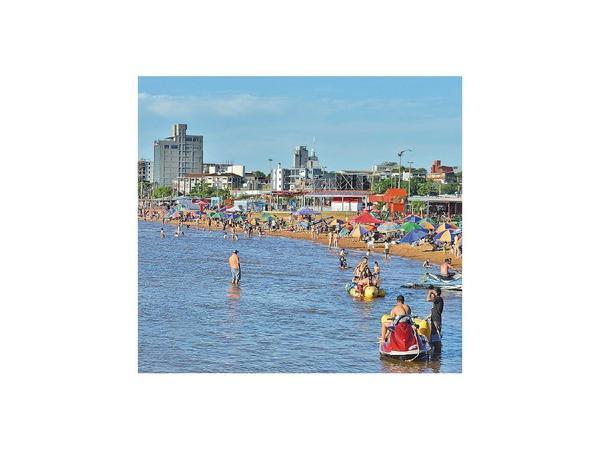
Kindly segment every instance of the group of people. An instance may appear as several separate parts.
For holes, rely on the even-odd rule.
[[[380,287],[381,279],[381,270],[379,265],[375,260],[372,272],[369,266],[368,258],[364,256],[354,269],[352,282],[356,284],[356,288],[359,294],[363,294],[365,288],[369,286],[374,286],[378,288]]]
[[[441,290],[439,287],[429,286],[426,295],[426,301],[432,303],[431,313],[425,318],[431,322],[431,335],[433,341],[436,334],[439,339],[442,335],[442,316],[444,305],[444,301],[441,295]],[[388,315],[384,316],[381,326],[381,333],[379,339],[380,344],[386,341],[389,331],[389,329],[401,316],[411,316],[412,312],[410,306],[405,303],[405,299],[403,295],[397,295],[396,304],[392,309]]]

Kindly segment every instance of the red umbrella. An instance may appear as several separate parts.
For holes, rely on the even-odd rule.
[[[355,217],[352,221],[356,223],[376,224],[380,224],[385,222],[383,221],[378,219],[373,216],[368,212],[367,211],[363,211],[362,213]]]

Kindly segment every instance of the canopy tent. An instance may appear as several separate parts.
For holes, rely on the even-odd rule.
[[[228,213],[235,212],[239,212],[243,211],[239,208],[240,207],[236,205],[230,208],[226,209],[226,212],[230,212]]]
[[[404,220],[405,224],[407,222],[417,223],[424,219],[421,218],[421,217],[414,215],[410,215],[404,218]]]
[[[370,231],[367,228],[360,225],[356,225],[350,233],[350,237],[352,237],[359,238],[365,234],[366,234]]]
[[[377,231],[384,233],[395,232],[400,230],[401,229],[399,224],[392,222],[385,222],[377,227]]]
[[[412,222],[406,222],[400,226],[400,229],[406,232],[409,232],[415,230],[423,230],[423,227],[420,225],[416,223]]]
[[[420,229],[415,229],[406,234],[403,238],[399,240],[399,243],[407,243],[411,244],[412,243],[420,240],[424,238],[428,234],[426,230]]]
[[[368,212],[367,211],[363,211],[362,213],[352,219],[352,222],[362,224],[381,224],[385,222],[376,218]]]

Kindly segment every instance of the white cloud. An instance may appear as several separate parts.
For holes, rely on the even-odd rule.
[[[223,116],[238,116],[258,113],[277,114],[282,112],[288,105],[288,100],[283,97],[261,97],[249,94],[240,94],[221,97],[182,96],[162,95],[157,95],[145,93],[140,93],[138,97],[141,107],[150,112],[160,116],[169,117],[174,115],[205,114],[213,114]]]

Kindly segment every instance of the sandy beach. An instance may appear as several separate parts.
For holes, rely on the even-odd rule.
[[[454,256],[449,251],[446,255],[443,251],[431,251],[431,245],[413,246],[404,244],[390,245],[390,254],[393,256],[399,256],[424,261],[428,259],[433,264],[441,264],[447,256],[452,258],[452,265],[458,269],[462,269],[462,258]],[[326,246],[328,241],[327,234],[319,234],[317,239],[312,239],[309,231],[299,231],[295,232],[289,231],[280,230],[276,231],[266,231],[264,236],[276,236],[317,242]],[[361,249],[366,252],[367,248],[366,244],[358,239],[349,237],[344,237],[338,239],[338,247],[349,249]],[[221,231],[221,227],[217,226],[208,227],[207,223],[203,222],[188,221],[182,223],[185,225],[190,225],[191,228],[196,228],[215,231]],[[383,253],[383,244],[375,244],[374,252]],[[164,225],[177,225],[178,221],[167,221]],[[243,237],[243,231],[240,227],[236,228],[239,235]],[[152,221],[161,223],[161,220],[148,220],[145,221]],[[257,232],[253,236],[258,237]],[[141,221],[144,219],[137,218]]]

